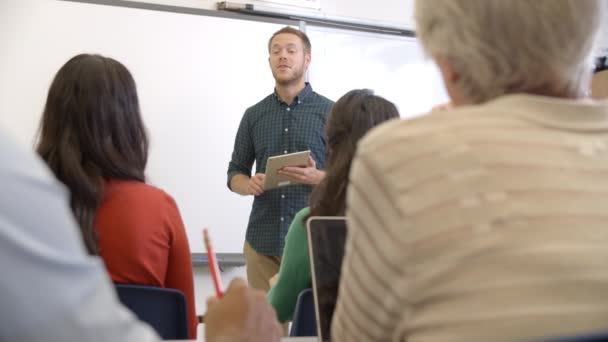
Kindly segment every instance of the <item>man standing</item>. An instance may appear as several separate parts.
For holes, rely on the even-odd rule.
[[[247,275],[250,285],[256,289],[269,290],[268,280],[278,272],[286,233],[296,212],[307,205],[307,201],[313,185],[317,184],[325,177],[323,172],[327,151],[324,131],[326,116],[333,104],[330,100],[314,92],[304,76],[311,60],[311,45],[307,36],[302,32],[286,26],[273,34],[268,44],[269,54],[269,63],[275,82],[275,92],[258,103],[247,109],[241,121],[235,140],[234,148],[228,171],[228,185],[231,190],[242,195],[251,195],[255,196],[248,224],[244,249],[247,265]],[[267,191],[263,189],[267,159],[272,156],[302,151],[311,150],[311,157],[307,167],[289,168],[281,175],[298,184]],[[252,166],[255,160],[256,172],[252,177]]]

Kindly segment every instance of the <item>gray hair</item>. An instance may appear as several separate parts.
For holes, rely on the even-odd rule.
[[[448,59],[460,75],[457,86],[468,99],[476,103],[484,102],[508,93],[531,93],[549,95],[578,96],[582,93],[591,75],[592,59],[598,31],[605,14],[604,0],[416,0],[415,11],[417,34],[427,53],[434,57],[442,57]]]

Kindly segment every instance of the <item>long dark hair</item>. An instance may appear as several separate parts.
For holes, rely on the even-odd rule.
[[[98,55],[81,54],[70,59],[57,73],[51,85],[40,124],[38,136],[37,152],[48,165],[58,179],[68,187],[71,195],[70,202],[71,208],[80,227],[87,250],[91,254],[97,254],[96,235],[94,224],[96,212],[103,198],[104,179],[119,179],[145,181],[144,170],[147,162],[148,140],[141,116],[135,82],[127,68],[116,60]]]
[[[395,105],[384,98],[374,95],[371,90],[361,89],[350,91],[340,98],[334,105],[328,118],[326,132],[329,150],[325,179],[313,189],[310,200],[311,216],[339,216],[344,215],[349,171],[359,140],[371,129],[379,124],[391,119],[399,117],[398,111]]]

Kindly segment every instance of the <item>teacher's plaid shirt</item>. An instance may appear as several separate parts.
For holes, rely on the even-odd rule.
[[[247,109],[241,121],[235,140],[234,148],[228,170],[228,187],[233,176],[237,174],[251,176],[254,160],[256,167],[256,173],[264,173],[268,157],[306,150],[310,150],[319,169],[325,169],[327,146],[325,135],[325,125],[327,116],[333,104],[332,101],[314,92],[308,83],[289,106],[280,100],[276,93],[271,94],[255,105]],[[259,253],[271,256],[281,256],[284,245],[284,239],[294,215],[302,208],[308,206],[308,201],[312,186],[306,185],[292,185],[266,191],[261,195],[254,198],[245,240]]]

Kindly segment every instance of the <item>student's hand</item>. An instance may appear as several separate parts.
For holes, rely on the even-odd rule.
[[[282,328],[277,319],[275,310],[268,302],[265,294],[261,291],[249,288],[244,280],[235,278],[221,300],[214,298],[208,299],[207,304],[208,311],[205,315],[205,341],[210,342],[239,341],[237,342],[279,342],[283,334]]]
[[[280,176],[290,181],[295,183],[308,184],[314,185],[319,184],[324,177],[325,176],[325,172],[317,169],[315,160],[309,155],[308,161],[308,165],[305,167],[284,167],[279,170],[278,173]]]
[[[247,190],[250,195],[259,196],[264,193],[264,188],[265,174],[261,173],[257,173],[249,179],[247,186]]]

